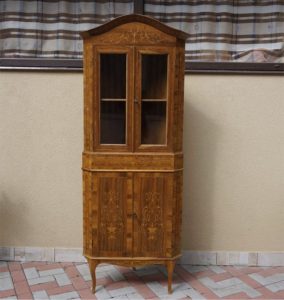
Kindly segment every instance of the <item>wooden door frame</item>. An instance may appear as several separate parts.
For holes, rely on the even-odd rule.
[[[97,45],[93,47],[93,60],[94,68],[92,76],[94,78],[99,78],[99,79],[92,81],[97,83],[93,87],[93,127],[94,125],[93,139],[94,143],[93,148],[94,151],[103,152],[111,152],[115,151],[124,152],[132,151],[133,139],[132,129],[133,127],[133,103],[134,87],[132,83],[134,82],[133,65],[133,48],[130,46],[115,46]],[[108,54],[126,54],[126,120],[126,145],[114,144],[100,144],[100,80],[100,57],[99,59],[101,53]]]
[[[134,106],[134,130],[134,152],[147,152],[151,151],[156,152],[168,152],[172,151],[173,144],[172,133],[173,112],[174,92],[174,88],[175,70],[174,66],[175,58],[175,49],[170,46],[135,46],[134,58],[135,60],[135,87],[134,96],[136,104]],[[141,57],[143,53],[148,54],[168,54],[167,75],[167,95],[166,126],[166,145],[141,145],[141,124],[142,102],[141,96],[142,68],[142,63]]]

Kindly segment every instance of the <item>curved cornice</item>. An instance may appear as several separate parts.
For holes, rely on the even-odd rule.
[[[92,29],[80,33],[83,39],[90,38],[88,37],[99,35],[109,31],[114,28],[121,25],[128,23],[134,22],[138,22],[146,24],[155,28],[169,35],[174,36],[179,39],[181,39],[185,40],[188,36],[188,34],[182,31],[175,29],[164,24],[152,18],[143,15],[135,14],[129,14],[131,15],[126,15],[119,17],[116,18],[102,25]]]

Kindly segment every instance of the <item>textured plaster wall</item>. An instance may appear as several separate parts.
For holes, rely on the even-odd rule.
[[[185,130],[184,135],[185,173],[183,244],[184,249],[221,250],[284,251],[284,245],[284,84],[284,77],[266,76],[196,76],[186,77],[185,108]]]
[[[82,242],[82,212],[81,174],[82,128],[83,117],[82,106],[82,74],[75,73],[25,72],[0,72],[0,233],[2,237],[2,245],[9,246],[53,246],[80,247]]]
[[[185,116],[184,149],[185,157],[183,243],[183,250],[231,250],[284,251],[284,113],[284,77],[258,76],[191,75],[186,77],[185,86]],[[0,246],[82,247],[82,211],[81,156],[83,140],[82,73],[14,72],[1,71],[0,76]]]

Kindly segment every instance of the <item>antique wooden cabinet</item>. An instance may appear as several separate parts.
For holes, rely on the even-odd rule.
[[[153,19],[139,15],[129,15],[120,17],[99,27],[82,33],[84,41],[84,141],[83,164],[84,208],[84,254],[89,264],[93,282],[93,292],[96,287],[95,269],[99,263],[104,262],[134,267],[138,265],[151,264],[166,264],[168,272],[168,289],[171,293],[172,275],[176,259],[180,256],[181,246],[182,173],[183,169],[182,137],[183,127],[184,48],[187,34],[169,27]]]

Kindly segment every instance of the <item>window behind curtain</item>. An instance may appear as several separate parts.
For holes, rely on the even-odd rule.
[[[201,1],[193,0],[184,1],[144,0],[144,10],[145,14],[155,18],[169,25],[182,30],[190,34],[186,47],[186,61],[190,62],[199,61],[203,62],[207,61],[214,62],[284,62],[284,4],[283,0],[231,0],[209,1],[205,0]]]
[[[5,58],[62,58],[71,59],[82,58],[82,41],[79,35],[79,32],[93,28],[110,20],[121,15],[128,14],[133,12],[133,0],[105,1],[106,0],[95,1],[52,1],[48,0],[34,1],[14,1],[8,0],[6,1],[0,1],[0,57]]]

